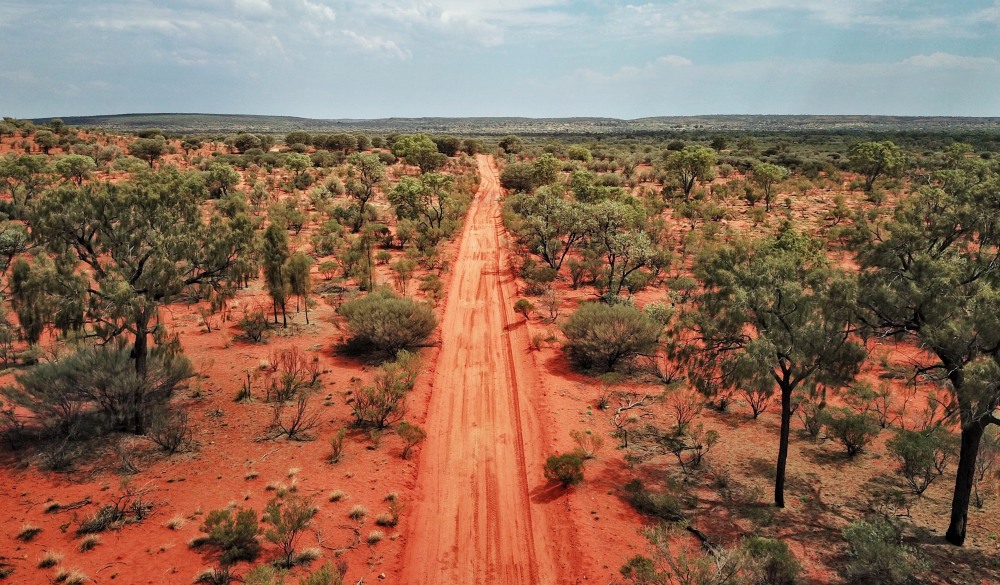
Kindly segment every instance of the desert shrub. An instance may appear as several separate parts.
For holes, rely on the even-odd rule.
[[[815,440],[818,436],[827,420],[827,414],[825,404],[811,401],[806,401],[801,404],[797,411],[799,416],[803,422],[804,428],[809,436]]]
[[[801,565],[789,549],[788,544],[782,540],[762,537],[751,537],[742,542],[742,548],[749,556],[757,561],[760,573],[761,582],[770,585],[793,585],[796,581],[801,570]]]
[[[522,314],[525,319],[528,319],[531,313],[535,310],[535,306],[527,299],[522,298],[515,303],[513,307],[515,311]]]
[[[976,507],[981,509],[985,504],[986,498],[993,493],[989,478],[996,475],[994,470],[1000,457],[1000,436],[993,427],[988,427],[982,436],[980,450],[975,463],[975,468],[973,476],[973,502]]]
[[[404,447],[401,454],[402,459],[407,459],[410,450],[416,445],[426,439],[426,431],[417,425],[403,421],[398,424],[396,432],[404,442]]]
[[[226,585],[238,581],[238,579],[229,566],[223,566],[218,568],[208,568],[199,573],[194,580],[195,584],[212,585]]]
[[[544,467],[544,475],[548,480],[557,481],[564,487],[568,487],[582,483],[584,478],[583,474],[584,460],[578,453],[567,453],[563,454],[550,456],[547,460]]]
[[[352,408],[356,426],[372,426],[380,430],[400,420],[405,413],[405,393],[412,389],[418,370],[418,361],[414,355],[405,351],[400,351],[395,361],[384,364],[377,371],[371,384],[362,387],[353,398]]]
[[[346,437],[346,429],[340,428],[330,436],[331,454],[328,460],[332,463],[336,463],[339,462],[342,456]]]
[[[300,579],[299,585],[342,585],[343,581],[343,576],[346,571],[346,566],[334,567],[331,563],[327,563],[312,573]]]
[[[286,437],[290,440],[299,441],[312,440],[312,436],[308,433],[319,424],[319,413],[309,408],[312,394],[307,392],[302,392],[297,396],[295,401],[286,412],[286,402],[275,402],[273,406],[271,423],[268,427],[264,439],[277,439],[281,437]]]
[[[915,494],[922,494],[936,478],[943,473],[948,459],[954,450],[954,442],[944,429],[937,428],[920,431],[902,429],[886,443],[889,451],[899,464],[899,472]]]
[[[620,568],[620,572],[623,577],[636,585],[662,585],[666,583],[666,576],[658,571],[655,562],[650,558],[643,555],[637,555],[627,560],[625,564]]]
[[[344,317],[354,345],[364,348],[370,348],[392,355],[402,349],[417,347],[432,333],[438,322],[431,307],[408,298],[401,298],[387,288],[380,288],[363,297],[343,303],[338,309],[338,313]]]
[[[240,321],[239,324],[243,331],[246,338],[254,343],[262,341],[268,326],[267,318],[262,308],[257,307],[246,312]]]
[[[843,530],[843,537],[847,541],[849,560],[845,567],[845,575],[851,582],[878,585],[894,585],[907,582],[910,578],[921,566],[910,548],[902,545],[898,528],[887,520],[878,520],[871,522],[861,520],[852,523]]]
[[[845,447],[849,457],[853,457],[862,451],[880,431],[878,425],[866,414],[855,413],[847,409],[830,409],[827,424],[831,436]]]
[[[284,576],[281,570],[271,565],[259,565],[247,571],[242,580],[243,585],[281,585],[284,581]]]
[[[292,567],[295,563],[295,545],[298,538],[304,530],[308,527],[318,510],[310,500],[296,495],[292,495],[283,500],[278,498],[271,499],[266,506],[262,518],[263,522],[271,526],[264,531],[265,538],[270,542],[280,546],[283,557],[279,563],[285,567]]]
[[[135,372],[135,364],[130,355],[131,348],[123,344],[86,347],[54,360],[37,364],[23,373],[16,375],[16,385],[4,387],[2,391],[12,403],[29,411],[44,425],[61,436],[70,436],[85,412],[93,409],[100,418],[99,431],[116,431],[144,434],[153,413],[162,408],[178,386],[194,374],[190,362],[182,356],[173,355],[158,348],[150,353],[144,377]]]
[[[22,542],[29,542],[35,538],[40,533],[42,529],[36,525],[24,524],[15,537]]]
[[[578,446],[574,452],[584,459],[593,459],[601,449],[604,443],[604,437],[589,430],[583,431],[575,429],[569,433]]]
[[[604,371],[611,371],[622,361],[629,360],[640,354],[649,354],[655,349],[662,328],[640,310],[631,305],[623,304],[610,305],[593,303],[585,303],[571,315],[562,327],[566,340],[565,349],[572,361],[578,366],[585,369],[598,368]]]
[[[315,386],[320,374],[317,361],[308,359],[298,346],[272,353],[269,361],[270,369],[266,392],[268,401],[282,402],[296,398],[305,391]]]
[[[641,480],[635,479],[624,485],[624,495],[626,500],[637,512],[669,522],[675,522],[683,519],[681,508],[681,499],[669,491],[655,492],[647,489]]]
[[[169,455],[184,451],[190,448],[194,442],[190,425],[186,414],[182,412],[169,413],[160,411],[154,416],[148,437]]]
[[[243,560],[254,560],[260,551],[260,544],[258,538],[260,531],[256,510],[237,507],[233,509],[228,508],[210,511],[200,529],[208,535],[203,542],[216,548],[220,551],[220,560],[226,565]]]

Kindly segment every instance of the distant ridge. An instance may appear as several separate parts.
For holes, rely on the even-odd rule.
[[[105,129],[126,132],[156,127],[171,133],[203,133],[208,134],[246,132],[283,134],[295,130],[314,132],[412,132],[473,135],[502,135],[512,133],[530,135],[563,134],[602,135],[649,134],[690,131],[749,132],[773,131],[898,132],[1000,131],[1000,118],[880,116],[774,115],[723,115],[650,117],[630,120],[596,117],[545,118],[507,117],[475,117],[453,118],[442,117],[365,119],[316,119],[286,116],[172,113],[137,113],[99,116],[66,116],[61,118],[71,126]],[[52,118],[42,118],[33,121],[43,124]]]

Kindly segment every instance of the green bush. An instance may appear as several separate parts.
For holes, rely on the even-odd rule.
[[[222,509],[210,511],[200,529],[208,535],[203,542],[219,549],[221,553],[220,561],[226,565],[243,560],[253,560],[258,555],[260,548],[258,537],[260,530],[256,510],[238,508],[232,509]]]
[[[365,296],[346,302],[339,307],[338,313],[345,318],[347,327],[352,336],[352,344],[361,348],[368,348],[394,355],[400,350],[418,346],[429,337],[438,323],[431,306],[406,298],[400,297],[387,288],[379,288]]]
[[[654,560],[643,555],[636,555],[631,558],[620,568],[620,572],[623,577],[636,585],[658,585],[666,583],[666,576],[662,573],[658,572]]]
[[[544,474],[547,479],[560,482],[563,487],[567,487],[581,483],[584,478],[583,473],[584,461],[582,457],[575,453],[567,453],[563,454],[550,456],[545,463]]]
[[[828,409],[827,427],[830,435],[844,446],[849,457],[853,457],[862,451],[880,431],[879,426],[866,414],[859,414],[846,409],[840,408],[838,409]]]
[[[759,537],[750,537],[743,542],[742,547],[749,555],[759,563],[761,581],[769,585],[791,585],[795,583],[801,570],[801,565],[791,552],[786,542],[778,539]]]
[[[636,307],[626,304],[609,305],[587,302],[571,315],[562,327],[566,340],[565,349],[572,361],[578,366],[585,369],[597,368],[611,372],[620,362],[629,360],[640,354],[647,354],[655,350],[662,327]]]
[[[626,500],[637,512],[670,522],[674,522],[684,519],[681,510],[681,501],[676,495],[669,492],[654,492],[646,489],[642,481],[635,478],[624,486]]]
[[[921,564],[914,556],[912,551],[901,543],[900,535],[896,527],[887,520],[878,520],[874,522],[857,521],[850,524],[843,531],[843,536],[848,544],[849,560],[845,567],[846,576],[851,582],[878,585],[894,585],[907,582],[912,574],[921,568]]]
[[[898,462],[900,466],[899,471],[907,483],[916,494],[922,494],[933,481],[942,474],[948,459],[954,449],[953,440],[948,435],[946,430],[940,428],[921,431],[901,429],[894,437],[887,442],[888,451]]]

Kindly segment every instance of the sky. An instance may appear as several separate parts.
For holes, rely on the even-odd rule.
[[[21,118],[129,113],[176,112],[285,115],[327,119],[444,116],[610,117],[627,119],[666,115],[754,114],[826,114],[1000,116],[1000,0],[489,0],[3,0],[0,4],[0,115]]]

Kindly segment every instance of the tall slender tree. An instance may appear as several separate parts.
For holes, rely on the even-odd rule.
[[[777,389],[781,397],[781,423],[774,492],[775,505],[785,507],[784,492],[793,392],[818,385],[841,386],[854,378],[866,354],[863,346],[855,339],[853,319],[857,290],[855,281],[846,273],[833,267],[819,243],[799,233],[786,224],[777,236],[753,242],[741,241],[707,251],[696,260],[695,272],[702,288],[681,323],[682,331],[673,337],[671,354],[685,364],[694,386],[707,395],[738,388],[772,392]]]
[[[900,203],[890,217],[858,217],[857,258],[861,266],[862,304],[867,310],[867,321],[877,335],[915,342],[924,352],[918,372],[946,384],[953,395],[961,430],[960,452],[949,526],[945,536],[948,542],[961,546],[966,538],[969,504],[978,452],[986,425],[1000,423],[994,412],[1000,403],[1000,215],[1000,177],[981,159],[953,157],[949,167],[933,174],[933,185],[926,186]]]

